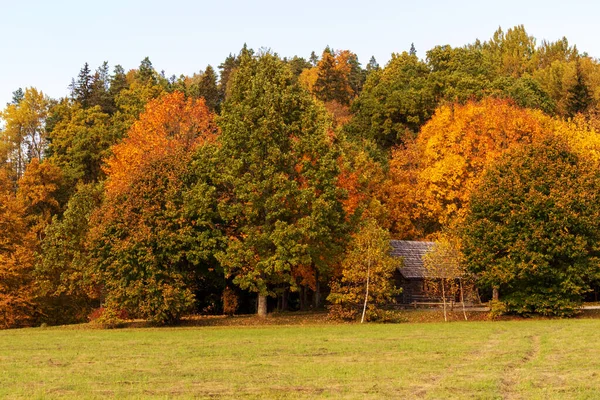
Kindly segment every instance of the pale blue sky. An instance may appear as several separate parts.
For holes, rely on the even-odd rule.
[[[463,45],[477,39],[487,40],[500,25],[505,29],[523,23],[530,34],[540,39],[556,40],[564,35],[580,49],[600,58],[599,24],[600,5],[591,0],[501,1],[387,1],[383,0],[343,1],[309,0],[299,1],[269,0],[253,1],[115,0],[94,1],[76,0],[0,0],[0,109],[10,100],[12,91],[20,87],[34,86],[53,97],[65,96],[71,79],[87,60],[94,69],[106,60],[110,65],[121,64],[126,70],[137,67],[142,59],[148,55],[159,72],[164,69],[167,75],[191,74],[211,64],[216,68],[229,53],[238,51],[245,41],[252,48],[268,47],[283,56],[297,55],[307,57],[313,49],[318,53],[327,45],[337,49],[348,49],[357,53],[363,66],[373,54],[382,65],[389,60],[391,53],[405,51],[414,41],[419,56],[424,57],[425,51],[438,44]]]

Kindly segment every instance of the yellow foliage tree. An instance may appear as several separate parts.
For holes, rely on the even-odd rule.
[[[391,190],[389,202],[401,204],[408,209],[411,223],[404,222],[396,225],[395,234],[402,235],[409,233],[425,236],[438,231],[441,227],[449,225],[451,221],[464,215],[464,208],[468,201],[471,193],[485,167],[491,163],[502,153],[516,144],[530,141],[547,131],[554,129],[555,121],[540,111],[520,108],[509,101],[489,98],[479,102],[469,102],[463,105],[446,105],[438,108],[434,116],[422,129],[415,143],[394,151],[390,165]]]
[[[331,292],[328,299],[332,304],[330,308],[330,313],[334,318],[353,319],[361,315],[361,322],[378,319],[378,313],[381,307],[393,301],[394,296],[399,293],[393,282],[393,274],[400,264],[400,260],[390,255],[391,247],[388,232],[380,227],[374,219],[366,220],[361,228],[354,236],[342,264],[343,269],[340,281],[332,283]]]
[[[460,248],[460,242],[456,237],[445,235],[441,235],[437,239],[431,250],[423,256],[424,266],[427,271],[426,285],[429,293],[442,299],[444,316],[445,321],[448,321],[447,312],[447,304],[449,299],[452,303],[458,296],[462,305],[462,309],[465,320],[468,320],[465,308],[465,289],[466,283],[471,286],[463,260]]]
[[[597,161],[600,157],[600,139],[593,128],[594,124],[580,116],[568,121],[554,119],[537,110],[521,108],[506,100],[488,98],[478,102],[469,102],[463,105],[445,105],[438,108],[433,118],[424,126],[415,142],[394,150],[392,154],[388,186],[388,206],[392,219],[392,233],[398,238],[423,238],[461,221],[464,217],[472,191],[477,185],[484,170],[495,162],[499,156],[516,145],[529,143],[550,133],[554,133],[566,139],[574,149]]]
[[[27,88],[21,100],[15,103],[8,104],[5,110],[0,113],[0,117],[5,121],[5,129],[0,131],[0,161],[9,163],[18,178],[22,176],[28,163],[34,158],[43,159],[46,143],[46,134],[45,123],[48,116],[49,100],[43,93],[34,88]]]

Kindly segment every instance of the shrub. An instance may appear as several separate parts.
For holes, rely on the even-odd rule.
[[[226,287],[223,292],[222,298],[223,302],[223,314],[228,315],[234,315],[238,308],[238,297],[234,290],[228,287]]]
[[[123,327],[126,319],[128,319],[128,314],[126,310],[116,310],[113,308],[109,308],[101,307],[96,309],[90,314],[88,318],[90,322],[100,326],[107,329],[111,329]]]

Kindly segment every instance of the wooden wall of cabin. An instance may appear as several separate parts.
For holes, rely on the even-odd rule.
[[[397,288],[402,288],[402,291],[398,297],[397,295],[397,302],[401,304],[409,304],[414,301],[422,301],[422,298],[426,295],[425,288],[424,279],[420,278],[416,278],[408,279],[404,278],[400,272],[396,271],[394,275],[394,280]]]

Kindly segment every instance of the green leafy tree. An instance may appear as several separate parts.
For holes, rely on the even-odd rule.
[[[145,57],[141,62],[139,67],[136,73],[136,80],[143,84],[150,85],[155,85],[159,83],[159,78],[158,74],[154,68],[152,63],[149,58],[150,57]]]
[[[550,115],[554,114],[556,109],[556,105],[554,101],[546,91],[542,87],[538,81],[529,76],[524,76],[519,78],[503,77],[496,79],[491,85],[489,92],[497,97],[513,99],[518,106],[525,108],[536,108],[541,110]]]
[[[35,269],[35,277],[37,284],[37,290],[36,297],[41,309],[42,321],[53,324],[60,324],[78,322],[86,322],[87,317],[94,307],[99,307],[101,298],[100,283],[93,265],[90,254],[88,235],[90,227],[90,218],[93,212],[100,206],[102,198],[102,186],[94,184],[80,184],[68,203],[65,211],[61,217],[54,216],[51,223],[45,230],[45,236],[41,243],[41,247]]]
[[[319,58],[315,52],[313,51],[312,51],[310,56],[309,59],[310,64],[314,67],[317,66],[318,62],[319,62]]]
[[[48,135],[49,141],[48,154],[53,163],[61,167],[68,183],[73,188],[79,179],[86,183],[96,182],[104,178],[104,173],[102,169],[103,161],[109,154],[110,147],[120,139],[122,134],[118,131],[109,115],[101,110],[100,106],[84,108],[78,103],[73,103],[65,100],[53,107],[52,111],[56,120]]]
[[[254,50],[247,47],[245,42],[243,47],[237,55],[231,53],[219,66],[220,74],[219,87],[221,94],[221,99],[224,100],[227,96],[229,82],[234,72],[238,68],[243,57],[250,57],[254,55]]]
[[[375,57],[373,56],[371,56],[371,57],[368,64],[367,63],[366,69],[367,75],[374,71],[378,71],[380,70],[380,66]]]
[[[229,96],[224,104],[219,124],[221,128],[219,160],[221,165],[219,177],[222,193],[219,207],[222,217],[227,225],[227,248],[217,256],[227,274],[243,289],[258,293],[258,315],[266,315],[266,297],[273,294],[274,285],[286,285],[297,290],[296,276],[303,268],[325,276],[343,245],[344,215],[336,182],[338,172],[336,147],[328,130],[331,123],[323,109],[318,107],[310,95],[301,87],[287,64],[274,55],[268,53],[257,57],[244,56],[230,83]]]
[[[308,69],[312,67],[312,63],[301,57],[295,56],[290,59],[284,59],[290,66],[291,69],[295,76],[300,76],[301,73],[306,69]]]
[[[534,56],[536,49],[536,39],[527,33],[523,25],[519,25],[509,29],[505,32],[500,28],[496,31],[491,39],[483,44],[482,49],[486,58],[494,65],[499,76],[511,76],[517,78],[533,70]]]
[[[121,89],[115,97],[115,102],[118,111],[113,117],[113,126],[124,134],[138,118],[150,101],[159,97],[166,92],[167,82],[160,77],[158,73],[154,70],[150,61],[146,58],[142,62],[138,70],[133,70],[128,73],[126,77],[128,83],[126,88]]]
[[[481,47],[472,45],[453,49],[449,44],[444,46],[437,46],[427,52],[427,62],[431,69],[431,74],[430,78],[433,83],[436,100],[441,101],[464,103],[469,100],[480,99],[485,95],[492,82],[496,77],[494,67],[486,57]]]
[[[414,56],[418,55],[417,54],[417,51],[414,45],[414,43],[411,43],[411,46],[409,51],[409,55]]]
[[[355,115],[348,127],[351,136],[365,137],[375,141],[383,148],[388,149],[393,146],[404,143],[415,136],[421,126],[430,118],[436,106],[436,102],[432,83],[429,79],[430,70],[427,65],[416,57],[405,52],[401,54],[393,54],[392,59],[383,70],[374,72],[369,75],[361,94],[352,106]]]
[[[463,249],[468,269],[478,276],[481,285],[499,289],[500,300],[505,303],[508,311],[521,314],[538,313],[545,315],[572,315],[577,311],[592,281],[600,273],[600,232],[597,227],[600,210],[599,206],[600,180],[597,167],[580,154],[575,153],[560,137],[548,137],[540,141],[518,147],[506,153],[486,171],[478,188],[473,193],[462,236]]]

